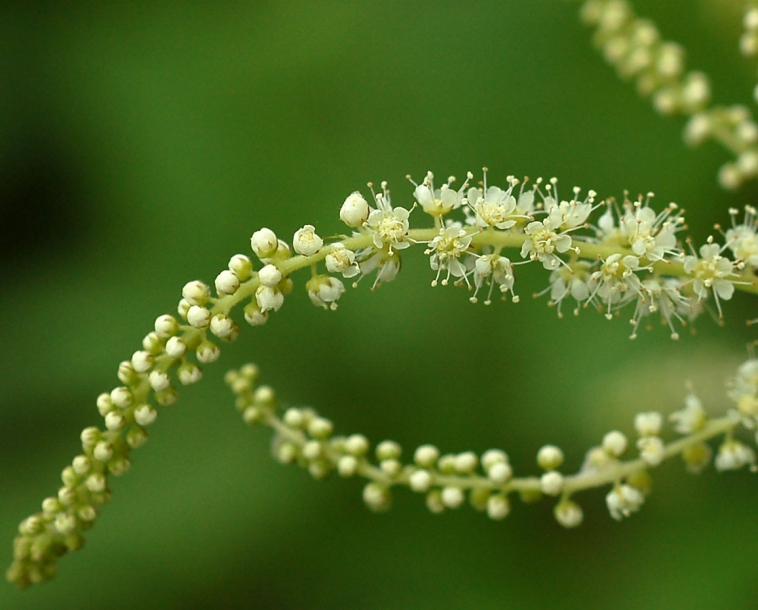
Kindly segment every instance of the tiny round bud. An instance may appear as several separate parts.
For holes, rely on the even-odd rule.
[[[135,372],[140,373],[144,373],[151,369],[154,362],[154,358],[149,352],[142,350],[134,352],[130,361]]]
[[[123,415],[114,411],[112,411],[105,416],[105,425],[108,430],[115,432],[120,430],[124,428],[126,421]]]
[[[82,431],[80,436],[82,443],[84,449],[91,449],[99,442],[101,438],[101,434],[100,430],[95,427],[88,427]]]
[[[401,448],[399,444],[390,440],[384,440],[376,448],[376,456],[379,461],[394,459],[398,459],[401,454]]]
[[[455,467],[458,472],[462,474],[467,474],[473,472],[476,468],[478,464],[478,459],[476,454],[472,452],[465,452],[457,455],[455,458]]]
[[[389,489],[379,483],[371,482],[364,487],[363,494],[363,499],[370,509],[376,511],[381,511],[389,509],[391,504],[391,495]]]
[[[217,275],[214,282],[217,293],[219,297],[234,294],[239,287],[240,283],[239,279],[236,274],[229,270],[224,270]]]
[[[497,449],[489,449],[481,457],[482,468],[487,472],[496,464],[508,462],[508,456],[504,451]]]
[[[296,408],[290,408],[285,411],[283,417],[283,421],[288,427],[295,428],[302,428],[305,424],[305,420],[301,410]]]
[[[490,467],[487,471],[488,478],[495,484],[505,484],[513,475],[513,470],[509,463],[505,462],[497,462]]]
[[[412,490],[416,492],[425,493],[431,488],[432,482],[432,476],[430,472],[423,469],[419,469],[412,473],[409,478],[409,485]]]
[[[204,340],[196,347],[196,356],[199,361],[204,364],[215,362],[220,356],[220,348],[209,340]]]
[[[321,439],[319,440],[327,439],[332,434],[333,428],[333,424],[327,419],[320,417],[315,417],[308,425],[308,434],[315,439]]]
[[[75,503],[77,499],[77,492],[71,487],[66,486],[59,488],[57,496],[60,503],[65,506],[69,506]]]
[[[446,486],[441,491],[441,500],[443,505],[448,508],[453,509],[459,508],[465,502],[465,495],[460,487]]]
[[[602,444],[603,450],[613,457],[620,457],[626,451],[628,444],[626,436],[619,431],[615,430],[606,434],[603,438]]]
[[[141,447],[145,445],[148,439],[148,435],[147,431],[140,427],[131,427],[126,435],[126,441],[130,448],[137,448]]]
[[[537,461],[538,465],[545,470],[553,470],[559,467],[563,462],[564,456],[562,450],[556,446],[552,445],[545,445],[538,450]]]
[[[191,385],[200,381],[202,377],[202,371],[199,366],[191,362],[185,362],[177,369],[177,377],[182,385]]]
[[[297,254],[305,256],[310,256],[317,253],[323,245],[323,241],[315,232],[315,227],[312,225],[305,225],[295,232],[293,239],[293,248]]]
[[[274,232],[267,228],[263,228],[253,233],[251,240],[251,248],[256,255],[257,256],[262,259],[273,256],[276,252],[278,245],[278,241]]]
[[[253,406],[249,406],[243,411],[242,416],[245,423],[249,425],[253,425],[262,422],[264,418],[264,414],[262,410]]]
[[[345,439],[345,451],[354,456],[361,457],[367,453],[369,449],[369,442],[367,438],[360,434],[353,434]]]
[[[121,409],[127,408],[133,404],[133,396],[130,390],[125,387],[118,387],[111,391],[110,396],[111,401],[114,406]]]
[[[368,218],[370,210],[368,203],[362,195],[356,191],[347,197],[340,210],[340,219],[349,226],[355,228],[360,227]]]
[[[552,470],[543,474],[540,479],[540,487],[542,492],[547,495],[555,496],[559,494],[563,488],[564,478],[560,473],[554,470]]]
[[[153,370],[149,375],[148,379],[150,385],[155,392],[160,392],[170,387],[170,380],[169,376],[165,371],[157,370]]]
[[[250,258],[242,254],[237,254],[230,258],[228,265],[229,270],[236,276],[239,281],[245,281],[250,278],[253,268]]]
[[[122,361],[119,365],[117,376],[121,382],[127,385],[132,385],[136,383],[138,379],[137,374],[131,362],[129,361]]]
[[[96,473],[91,475],[86,479],[85,484],[88,490],[92,492],[101,492],[105,490],[107,485],[107,481],[105,476],[101,473]]]
[[[276,394],[271,386],[263,385],[256,389],[253,395],[253,399],[255,403],[272,408],[276,408]],[[302,409],[301,412],[303,414],[305,426],[310,421],[313,411],[308,409]]]
[[[99,441],[95,446],[93,450],[93,455],[95,459],[101,462],[105,463],[112,459],[113,455],[113,448],[111,444],[105,441]]]
[[[179,323],[172,315],[162,315],[157,318],[154,326],[156,335],[162,339],[166,339],[175,335],[179,330]]]
[[[273,288],[277,286],[282,280],[282,274],[276,266],[272,264],[266,264],[258,273],[258,277],[262,286]]]
[[[42,501],[42,511],[47,515],[54,515],[64,510],[63,505],[57,497],[49,497]]]
[[[323,452],[323,448],[320,442],[315,440],[312,440],[305,443],[302,448],[302,454],[305,459],[312,461],[320,458]]]
[[[183,287],[182,294],[183,297],[190,305],[201,306],[205,305],[210,299],[210,288],[204,283],[198,280],[189,282]]]
[[[423,445],[417,448],[414,454],[414,462],[423,468],[433,468],[439,458],[440,454],[439,450],[434,445],[426,444],[428,445]]]
[[[147,427],[155,421],[157,417],[157,410],[151,405],[147,404],[143,404],[135,408],[134,415],[135,422],[142,427]]]
[[[190,325],[196,328],[204,328],[208,326],[211,318],[211,312],[206,308],[201,306],[191,305],[187,313],[187,320]]]
[[[487,501],[487,505],[486,509],[489,517],[494,520],[500,520],[506,517],[510,511],[510,503],[507,497],[503,494],[494,494],[496,495],[491,495]]]
[[[168,387],[167,389],[157,392],[156,392],[154,396],[156,401],[159,405],[165,406],[169,406],[175,404],[178,399],[178,393],[174,387]]]
[[[65,486],[69,488],[73,488],[77,486],[80,482],[80,478],[78,474],[74,471],[73,467],[67,466],[62,470],[61,475],[61,479]]]
[[[86,474],[90,471],[91,467],[91,463],[90,458],[84,455],[78,455],[73,459],[72,464],[72,468],[78,475],[82,476]]]
[[[233,320],[224,314],[215,314],[210,321],[210,330],[217,338],[228,338],[233,332],[234,328],[234,324]]]
[[[267,313],[263,313],[256,300],[246,305],[243,311],[244,316],[247,323],[252,326],[261,326],[265,324],[268,318]]]
[[[558,503],[554,508],[554,515],[558,523],[564,527],[571,528],[579,526],[583,520],[583,512],[581,508],[576,502],[567,499]]]
[[[143,339],[142,343],[144,350],[153,355],[159,355],[163,348],[163,343],[162,339],[158,337],[157,333],[153,332],[149,332]]]
[[[402,465],[400,461],[395,459],[390,459],[386,460],[382,460],[379,465],[381,470],[387,475],[391,477],[395,477],[399,475],[402,470]]]
[[[187,351],[187,346],[185,342],[177,336],[173,336],[167,340],[165,347],[166,353],[171,357],[177,359],[183,358]]]
[[[98,396],[96,404],[98,411],[102,417],[115,408],[111,400],[109,393],[102,393]]]
[[[357,471],[358,465],[358,460],[353,455],[347,455],[340,457],[337,463],[337,470],[341,477],[353,477]]]

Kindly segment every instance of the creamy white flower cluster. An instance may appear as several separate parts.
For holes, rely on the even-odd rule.
[[[758,424],[758,360],[752,358],[739,367],[728,394],[738,405],[721,417],[708,417],[700,400],[692,391],[686,396],[684,408],[668,416],[673,428],[681,437],[667,443],[664,439],[664,417],[658,412],[639,412],[634,419],[637,456],[624,460],[631,443],[623,432],[616,430],[606,433],[599,445],[590,449],[577,473],[569,476],[561,471],[564,461],[563,451],[555,445],[545,445],[537,451],[536,462],[542,473],[536,476],[517,477],[506,452],[493,448],[480,454],[471,451],[443,454],[435,445],[425,444],[414,449],[410,461],[402,462],[403,451],[398,443],[386,439],[373,448],[367,438],[361,434],[335,435],[333,423],[310,408],[288,408],[280,414],[274,392],[269,386],[256,386],[260,372],[254,364],[227,373],[226,380],[236,397],[236,406],[246,423],[270,426],[275,432],[273,447],[274,458],[283,464],[296,464],[307,469],[315,479],[324,479],[334,472],[343,478],[360,477],[368,481],[363,490],[363,499],[370,509],[380,511],[390,509],[394,487],[405,487],[424,496],[429,511],[438,513],[459,508],[467,502],[494,520],[504,519],[511,510],[511,495],[516,494],[530,503],[544,497],[558,498],[553,510],[557,522],[565,527],[577,527],[584,519],[582,508],[572,497],[579,491],[611,485],[605,501],[611,517],[619,520],[639,510],[651,488],[650,470],[662,464],[664,460],[680,455],[688,471],[698,474],[712,462],[718,471],[733,470],[755,465],[755,451],[734,436],[740,424],[753,432]],[[715,459],[708,440],[724,436]]]

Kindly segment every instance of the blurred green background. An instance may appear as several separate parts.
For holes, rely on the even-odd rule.
[[[0,300],[5,321],[0,328],[0,527],[8,564],[17,524],[59,486],[59,472],[79,450],[78,431],[100,421],[93,403],[98,393],[117,385],[116,365],[135,351],[157,315],[173,310],[186,280],[212,280],[235,252],[247,252],[251,231],[266,225],[286,237],[307,222],[325,236],[341,231],[337,210],[347,193],[387,178],[399,205],[412,202],[406,173],[420,179],[429,168],[441,177],[489,166],[492,183],[502,184],[506,175],[558,176],[563,193],[576,183],[606,196],[655,190],[660,206],[673,200],[688,210],[691,233],[701,241],[730,207],[756,202],[754,184],[736,195],[719,191],[714,174],[727,155],[714,146],[692,152],[681,145],[682,121],[664,121],[598,58],[572,4],[553,0],[463,3],[422,1],[306,2],[302,1],[189,3],[14,2],[0,8],[0,210]],[[0,608],[162,608],[751,608],[758,594],[755,508],[758,489],[749,473],[690,477],[674,462],[653,473],[655,489],[641,512],[621,524],[609,519],[602,489],[576,497],[585,509],[585,526],[566,532],[551,517],[552,502],[515,506],[507,521],[495,523],[467,508],[434,517],[411,492],[398,491],[392,512],[374,516],[362,505],[358,481],[314,482],[306,472],[271,461],[269,433],[243,426],[221,379],[226,369],[254,360],[287,404],[312,405],[334,421],[339,433],[364,432],[374,441],[393,437],[410,453],[419,443],[436,442],[443,452],[506,448],[518,473],[534,473],[534,452],[547,441],[564,447],[569,469],[578,468],[585,450],[615,426],[630,433],[633,412],[680,408],[689,378],[711,409],[724,409],[723,381],[746,355],[745,318],[755,316],[754,301],[741,295],[728,304],[725,329],[705,317],[676,344],[661,327],[630,342],[625,319],[609,322],[589,311],[560,321],[544,301],[530,298],[547,280],[535,267],[518,272],[519,304],[470,305],[463,290],[430,288],[428,262],[414,250],[396,281],[371,294],[368,281],[344,296],[337,314],[315,309],[301,287],[263,329],[247,329],[175,407],[164,410],[128,476],[113,481],[113,502],[104,510],[83,551],[63,558],[57,579],[22,593],[0,582]],[[658,20],[665,36],[688,46],[690,64],[711,74],[718,102],[747,101],[755,78],[754,66],[736,54],[741,1],[646,1],[638,9]]]

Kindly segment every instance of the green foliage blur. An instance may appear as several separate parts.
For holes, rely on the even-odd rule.
[[[403,176],[432,170],[441,178],[488,166],[492,183],[503,184],[507,175],[558,176],[560,192],[579,184],[605,197],[654,191],[659,206],[674,200],[687,210],[691,234],[703,241],[715,222],[728,223],[727,207],[755,203],[755,184],[731,195],[716,187],[716,170],[728,155],[713,144],[692,152],[681,143],[682,120],[663,120],[595,54],[573,3],[558,2],[270,1],[187,3],[11,2],[0,8],[0,301],[4,318],[0,333],[0,532],[7,564],[17,524],[58,488],[60,470],[79,452],[79,430],[100,423],[94,397],[116,385],[116,365],[137,350],[157,315],[173,311],[184,283],[195,278],[211,282],[233,253],[248,253],[251,232],[266,225],[287,239],[306,222],[324,236],[340,233],[339,205],[351,191],[387,179],[397,204],[410,205],[412,189]],[[0,583],[0,607],[16,609],[395,608],[750,608],[756,598],[755,479],[746,473],[690,477],[677,462],[653,471],[654,491],[639,514],[620,524],[609,519],[602,489],[575,497],[585,509],[585,525],[567,532],[552,520],[552,500],[526,507],[516,499],[509,519],[495,524],[469,508],[430,516],[421,497],[399,489],[392,512],[374,516],[361,504],[361,482],[336,478],[316,483],[305,471],[276,464],[270,457],[270,433],[244,426],[221,379],[227,369],[254,360],[286,405],[310,405],[334,421],[338,433],[363,432],[374,442],[390,437],[403,445],[407,458],[418,444],[433,442],[444,452],[505,448],[518,474],[534,473],[536,450],[548,441],[565,449],[569,471],[579,467],[585,451],[613,427],[629,433],[635,411],[680,409],[688,378],[711,409],[725,408],[723,381],[747,354],[746,318],[755,316],[755,303],[741,294],[729,303],[723,329],[705,316],[676,343],[661,326],[631,342],[625,316],[611,322],[589,310],[560,320],[542,299],[531,299],[547,282],[538,265],[518,269],[519,304],[469,305],[465,290],[428,286],[433,275],[419,249],[412,249],[397,280],[372,293],[369,280],[345,295],[336,314],[312,307],[297,275],[296,290],[265,328],[244,330],[197,386],[183,390],[178,405],[162,409],[146,446],[133,454],[133,470],[112,482],[113,500],[102,512],[82,551],[63,558],[55,580],[23,592]],[[716,101],[748,103],[756,67],[738,56],[739,1],[662,2],[646,1],[638,9],[658,21],[665,36],[689,47],[689,64],[712,75]]]

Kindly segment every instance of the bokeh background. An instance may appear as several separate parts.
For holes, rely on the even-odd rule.
[[[307,222],[325,236],[341,231],[337,209],[347,194],[371,181],[389,180],[398,204],[412,201],[406,173],[420,179],[429,168],[441,177],[489,166],[492,183],[503,183],[506,175],[559,176],[564,193],[576,184],[607,196],[655,190],[659,204],[675,201],[688,210],[691,233],[702,241],[716,222],[728,222],[726,208],[755,202],[756,186],[728,195],[715,186],[716,169],[728,156],[714,145],[692,152],[681,144],[682,121],[662,119],[598,58],[572,4],[555,0],[465,3],[420,1],[309,2],[292,0],[206,3],[10,2],[0,8],[0,312],[0,530],[8,563],[17,523],[59,487],[59,472],[79,450],[78,431],[99,421],[93,400],[116,384],[116,365],[137,349],[156,316],[173,310],[186,280],[213,279],[234,252],[247,252],[251,231],[265,225],[286,237]],[[431,273],[421,251],[408,254],[399,279],[372,293],[367,282],[344,296],[337,314],[313,308],[301,287],[263,329],[247,329],[174,408],[164,409],[128,475],[112,482],[113,495],[82,551],[63,558],[57,579],[24,592],[0,582],[0,608],[182,608],[751,608],[758,594],[754,474],[688,476],[676,462],[654,472],[655,489],[641,512],[623,523],[612,522],[604,506],[605,489],[583,494],[585,526],[566,532],[551,517],[552,501],[526,507],[516,500],[510,518],[497,524],[468,508],[433,517],[411,492],[398,491],[392,512],[374,516],[362,505],[358,481],[315,482],[306,472],[271,461],[269,433],[244,427],[221,380],[226,369],[254,360],[286,404],[315,406],[344,433],[361,431],[375,441],[393,437],[410,453],[420,443],[434,442],[445,452],[503,447],[520,473],[534,473],[534,452],[547,441],[564,447],[569,469],[579,467],[585,450],[613,427],[630,432],[633,412],[680,409],[688,378],[712,410],[725,408],[723,381],[746,355],[755,303],[741,294],[728,304],[724,329],[705,317],[677,343],[660,327],[630,343],[625,319],[609,322],[589,311],[562,320],[532,295],[547,279],[536,267],[519,271],[517,286],[523,302],[472,306],[463,290],[429,287]],[[638,9],[659,21],[665,36],[688,45],[690,64],[710,73],[718,102],[748,101],[756,68],[737,54],[741,1],[646,1]]]

